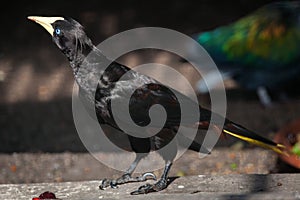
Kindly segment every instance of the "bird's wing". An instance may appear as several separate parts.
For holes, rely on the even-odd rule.
[[[194,38],[210,53],[219,68],[227,70],[233,69],[236,70],[242,67],[253,68],[269,68],[273,69],[277,67],[281,67],[299,58],[300,52],[299,41],[300,43],[300,28],[298,20],[300,3],[298,2],[284,2],[280,3],[275,3],[267,5],[231,24],[217,28],[211,31],[201,33]]]
[[[165,126],[170,127],[179,126],[180,123],[188,125],[193,125],[199,121],[199,117],[195,119],[195,115],[191,112],[181,112],[182,106],[179,105],[190,105],[189,109],[190,108],[200,109],[196,111],[201,113],[201,120],[210,120],[210,112],[206,110],[202,112],[202,108],[200,108],[198,104],[188,97],[179,92],[164,85],[146,76],[139,74],[136,79],[118,81],[112,91],[112,101],[120,102],[120,104],[124,102],[123,98],[129,94],[132,94],[129,102],[129,106],[120,106],[119,113],[125,113],[128,108],[132,119],[136,124],[141,126],[145,126],[149,124],[151,120],[149,115],[149,111],[152,106],[157,105],[162,105],[167,115],[167,120]],[[136,83],[146,83],[137,88],[132,87],[138,84]]]

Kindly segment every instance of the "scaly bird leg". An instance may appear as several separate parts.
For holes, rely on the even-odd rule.
[[[165,167],[162,177],[161,176],[160,180],[153,184],[147,184],[140,187],[136,190],[130,193],[133,195],[144,194],[146,194],[151,192],[155,192],[160,191],[166,188],[167,186],[167,184],[168,174],[172,165],[172,163],[171,161],[167,161]]]

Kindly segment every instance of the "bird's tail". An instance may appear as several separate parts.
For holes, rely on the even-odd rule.
[[[270,149],[278,153],[288,155],[286,151],[285,153],[285,146],[281,144],[278,144],[255,133],[243,127],[242,126],[228,120],[226,120],[222,131],[224,132],[222,133],[228,134],[232,136],[253,144],[266,148]]]

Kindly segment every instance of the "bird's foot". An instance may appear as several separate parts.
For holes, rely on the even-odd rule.
[[[167,186],[167,180],[163,179],[160,179],[159,181],[154,184],[146,184],[140,187],[136,190],[132,192],[131,191],[131,195],[146,194],[152,192],[157,192],[162,190],[166,188]]]
[[[101,185],[98,187],[102,190],[110,186],[112,188],[118,188],[118,184],[119,185],[131,182],[142,182],[148,180],[156,180],[156,176],[152,173],[148,172],[138,177],[131,177],[131,175],[127,173],[123,175],[119,178],[115,179],[103,179]]]

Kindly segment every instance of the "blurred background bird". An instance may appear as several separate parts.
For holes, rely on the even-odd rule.
[[[287,90],[299,78],[300,72],[300,2],[297,1],[293,2],[285,1],[287,2],[275,2],[266,5],[230,24],[215,28],[214,30],[203,32],[193,35],[194,39],[205,48],[212,58],[220,71],[224,81],[231,79],[240,87],[249,91],[256,91],[261,103],[267,107],[273,104],[274,99],[288,99]],[[196,86],[199,92],[203,94],[208,92],[208,88],[215,88],[218,84],[215,78],[216,71],[208,69],[204,69],[208,71],[204,79],[200,79]],[[193,51],[191,46],[189,51]]]

